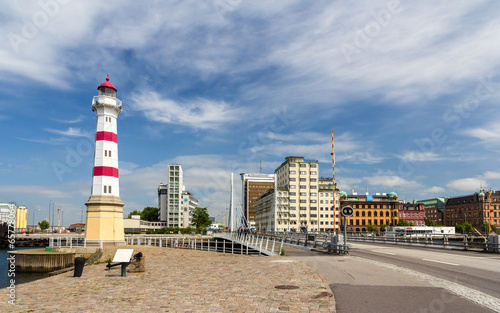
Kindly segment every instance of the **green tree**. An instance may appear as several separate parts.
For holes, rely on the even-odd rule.
[[[397,224],[397,226],[410,226],[410,223],[409,225],[408,221],[401,219],[400,219]]]
[[[128,218],[131,218],[132,215],[141,215],[141,211],[133,210],[135,211],[133,211],[128,214]]]
[[[368,224],[366,228],[368,232],[369,231],[374,232],[378,231],[378,230],[377,226],[369,224]]]
[[[488,222],[484,222],[481,227],[481,230],[487,232],[488,232],[489,227],[489,223]],[[491,225],[491,230],[496,233],[497,231],[497,227],[495,225]]]
[[[457,224],[455,227],[455,231],[458,233],[464,233],[465,229],[464,225],[462,224]]]
[[[205,228],[211,224],[211,223],[207,209],[208,208],[204,208],[196,207],[194,211],[193,212],[192,219],[192,223],[198,230],[199,231],[204,228]]]
[[[386,224],[382,224],[381,226],[380,224],[380,232],[385,232],[387,227],[387,225]]]
[[[143,211],[140,213],[141,217],[141,220],[154,222],[159,221],[159,209],[154,207],[145,207]]]
[[[466,222],[462,225],[464,226],[464,230],[467,234],[468,233],[474,232],[474,228],[473,227],[470,223]]]
[[[40,228],[42,231],[49,228],[50,226],[49,222],[45,220],[41,220],[43,221],[38,222],[38,224]]]
[[[425,223],[426,226],[436,227],[438,226],[436,222],[431,220],[426,220]]]

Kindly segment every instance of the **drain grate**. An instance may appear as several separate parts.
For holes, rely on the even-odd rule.
[[[299,287],[298,286],[290,285],[279,285],[274,287],[277,289],[299,289]]]

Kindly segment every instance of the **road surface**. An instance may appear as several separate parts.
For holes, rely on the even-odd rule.
[[[352,250],[349,256],[333,256],[316,252],[287,247],[285,249],[287,255],[304,262],[317,269],[327,280],[335,294],[338,312],[479,312],[500,312],[500,255],[471,252],[453,251],[359,243],[352,243]]]

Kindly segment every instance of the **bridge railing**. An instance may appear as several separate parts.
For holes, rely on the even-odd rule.
[[[480,238],[464,235],[425,236],[414,236],[414,235],[390,237],[386,236],[368,236],[348,235],[347,240],[350,241],[390,244],[411,246],[428,247],[459,250],[469,250],[484,251],[500,253],[500,246],[498,242],[498,235],[494,235],[487,238]]]
[[[284,239],[276,237],[272,238],[269,236],[258,234],[239,232],[225,232],[223,233],[217,234],[217,237],[222,237],[247,247],[252,249],[258,251],[259,255],[266,255],[273,256],[282,255]]]

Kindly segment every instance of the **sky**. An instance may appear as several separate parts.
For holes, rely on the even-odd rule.
[[[167,180],[167,164],[181,164],[186,187],[213,216],[221,219],[230,202],[230,173],[234,173],[235,203],[241,202],[241,181],[238,173],[259,173],[271,173],[290,155],[320,160],[320,177],[332,177],[331,130],[335,135],[335,178],[340,190],[376,193],[395,191],[403,201],[470,194],[482,188],[500,189],[500,106],[500,1],[258,1],[230,0],[184,1],[131,1],[19,0],[0,3],[0,131],[1,135],[0,174],[0,201],[28,206],[28,225],[49,217],[48,208],[52,202],[63,211],[63,225],[80,222],[91,187],[96,116],[91,109],[92,98],[107,75],[118,90],[117,97],[123,101],[123,110],[118,119],[118,142],[121,196],[125,213],[157,205],[157,186]]]

